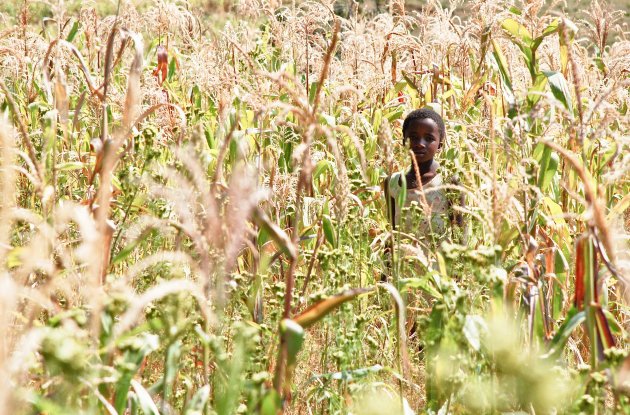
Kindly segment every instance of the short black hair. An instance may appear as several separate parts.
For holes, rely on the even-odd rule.
[[[430,108],[426,107],[425,108],[417,109],[409,113],[404,120],[402,128],[403,136],[404,137],[407,129],[408,129],[412,121],[418,119],[430,119],[434,121],[437,125],[439,130],[440,140],[442,143],[446,135],[445,125],[443,120],[441,116],[436,112]]]

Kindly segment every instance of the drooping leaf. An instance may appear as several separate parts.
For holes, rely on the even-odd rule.
[[[527,99],[530,105],[531,106],[535,105],[542,97],[548,82],[547,78],[543,74],[537,73],[531,85],[528,89],[527,95]]]
[[[118,413],[123,413],[126,406],[129,389],[134,381],[133,377],[138,370],[142,361],[148,354],[157,349],[159,345],[159,341],[157,336],[145,333],[130,339],[126,343],[125,347],[126,349],[123,360],[118,369],[120,377],[115,386],[114,397],[114,407]]]
[[[548,353],[545,355],[546,357],[557,358],[562,351],[572,333],[581,323],[585,321],[586,316],[584,311],[579,311],[574,307],[570,309],[564,322],[560,327],[555,335],[551,340]]]
[[[537,65],[535,61],[535,56],[534,41],[529,31],[522,25],[514,19],[508,18],[503,21],[501,25],[504,30],[511,35],[512,41],[518,46],[522,53],[526,64],[533,79],[536,75],[536,69]]]
[[[184,412],[184,415],[203,415],[203,410],[208,401],[210,393],[210,385],[206,385],[197,390],[197,391],[186,405]]]
[[[596,309],[596,315],[598,330],[599,335],[603,343],[604,349],[615,347],[616,343],[610,326],[609,321],[601,306],[597,306]]]
[[[319,176],[327,172],[332,173],[330,172],[334,172],[333,162],[329,160],[325,159],[323,159],[318,162],[313,170],[312,177],[313,180],[318,180]]]
[[[277,391],[273,389],[269,389],[267,393],[262,400],[261,409],[261,415],[276,415],[280,413],[282,407],[282,403],[281,398]]]
[[[567,111],[571,114],[573,113],[573,105],[571,93],[567,82],[563,75],[559,72],[549,71],[543,71],[543,73],[546,77],[548,81],[553,95],[557,100],[561,102]]]
[[[166,360],[164,369],[163,399],[167,403],[169,400],[175,379],[179,370],[179,364],[182,348],[182,339],[177,339],[169,345],[166,351]]]
[[[407,291],[411,289],[420,289],[434,298],[442,298],[442,295],[433,287],[428,279],[420,277],[421,278],[408,278],[400,279],[401,291]]]
[[[266,232],[277,245],[281,249],[292,258],[297,258],[297,251],[288,235],[277,225],[271,221],[265,213],[260,209],[255,209],[253,213],[253,218],[257,225]]]
[[[280,324],[280,330],[286,342],[287,348],[287,365],[291,366],[295,364],[297,357],[297,355],[301,349],[304,339],[304,328],[294,320],[290,319],[283,319]]]
[[[537,50],[537,49],[545,38],[559,31],[560,21],[559,19],[555,19],[543,30],[542,34],[535,39],[532,44],[532,50]]]
[[[78,32],[79,26],[79,21],[77,20],[75,20],[67,37],[66,36],[66,41],[68,42],[72,42]]]
[[[139,403],[141,408],[145,415],[160,415],[159,411],[155,403],[151,397],[148,391],[137,381],[132,379],[131,384],[138,398]]]
[[[516,20],[511,18],[507,18],[501,23],[501,27],[512,36],[517,39],[521,41],[525,46],[531,47],[533,43],[533,39],[531,33],[522,25]]]
[[[537,184],[542,192],[546,191],[557,171],[559,160],[558,155],[550,148],[539,143],[535,148],[541,150],[540,155],[537,159],[539,163],[539,171]]]
[[[497,65],[498,70],[502,80],[503,88],[502,88],[504,97],[505,99],[512,109],[516,102],[514,94],[511,80],[506,59],[498,43],[493,39],[491,39],[491,43],[493,48],[493,56]],[[516,115],[514,111],[510,111],[508,115],[512,118]]]
[[[330,245],[334,247],[336,246],[334,225],[332,223],[330,216],[326,214],[325,213],[322,217],[322,225],[324,232],[325,237],[327,241]]]
[[[406,178],[404,174],[395,174],[390,177],[388,185],[390,189],[400,188],[396,199],[396,203],[399,208],[405,205],[406,198],[407,194],[407,189]]]
[[[480,316],[470,315],[466,315],[464,325],[462,330],[465,337],[472,348],[476,351],[480,351],[482,337],[488,330],[485,320]]]
[[[322,300],[315,304],[310,306],[297,316],[292,319],[303,328],[308,328],[320,320],[329,313],[342,304],[353,299],[359,295],[369,293],[374,291],[374,288],[357,288],[344,291],[341,293]]]

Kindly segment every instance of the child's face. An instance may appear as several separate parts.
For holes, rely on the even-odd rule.
[[[406,131],[405,137],[409,142],[410,148],[414,154],[418,164],[432,160],[440,147],[440,131],[436,122],[429,118],[422,119],[416,119],[412,120]]]

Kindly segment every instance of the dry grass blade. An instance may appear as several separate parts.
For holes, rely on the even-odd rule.
[[[130,69],[123,117],[123,129],[114,141],[105,138],[107,121],[104,110],[103,129],[105,139],[100,170],[101,183],[98,194],[98,206],[96,212],[97,226],[102,237],[102,259],[98,268],[99,280],[103,284],[109,265],[112,238],[115,226],[109,219],[109,214],[112,192],[111,185],[112,175],[120,156],[118,150],[127,136],[126,132],[131,130],[132,123],[139,108],[140,98],[139,94],[140,88],[140,77],[143,60],[143,43],[140,36],[131,32],[121,29],[122,34],[133,39],[135,47],[134,59]]]
[[[122,33],[126,33],[134,42],[135,50],[134,58],[130,69],[127,84],[127,90],[125,98],[125,105],[123,111],[123,117],[122,124],[124,132],[130,131],[133,126],[132,122],[135,121],[138,114],[142,98],[140,94],[140,80],[143,63],[143,54],[144,48],[142,38],[137,34],[125,30],[121,30]],[[126,136],[122,136],[118,140],[124,140]]]
[[[339,39],[340,20],[336,18],[331,41],[326,53],[322,69],[315,94],[312,112],[314,114],[317,112],[320,100],[321,95],[321,91],[326,78],[327,78],[330,64]]]
[[[116,20],[109,34],[107,41],[105,54],[104,69],[103,94],[102,102],[105,102],[107,95],[111,74],[114,67],[113,61],[113,50],[114,46],[115,36],[118,31],[118,23]]]
[[[274,224],[260,208],[256,208],[253,212],[253,218],[258,227],[267,231],[278,247],[287,253],[292,261],[297,259],[297,250],[291,239],[278,225]]]
[[[360,295],[374,292],[374,288],[357,288],[344,291],[341,293],[328,298],[310,306],[292,319],[305,329],[310,327],[339,306],[344,303],[351,300]]]
[[[50,44],[47,51],[42,65],[44,69],[44,78],[47,92],[49,96],[51,95],[50,88],[50,77],[49,62],[51,53],[54,48],[54,46],[58,44],[66,47],[70,49],[79,62],[80,68],[85,78],[91,94],[97,95],[100,100],[104,100],[104,95],[100,93],[99,88],[96,87],[94,83],[89,70],[81,53],[76,46],[62,39],[58,38],[53,40]]]

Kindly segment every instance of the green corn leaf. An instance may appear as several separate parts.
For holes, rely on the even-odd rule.
[[[531,48],[533,43],[533,39],[531,33],[522,25],[514,19],[508,18],[501,23],[501,27],[512,36],[521,42],[526,46]]]
[[[280,330],[285,339],[287,346],[287,365],[291,366],[295,364],[297,357],[297,355],[301,349],[304,339],[304,328],[294,320],[290,319],[283,319],[280,324]]]
[[[192,398],[187,404],[184,411],[184,415],[202,415],[204,408],[208,401],[210,393],[210,385],[205,385],[196,392]]]
[[[573,307],[569,311],[565,320],[551,341],[549,350],[544,357],[552,358],[553,359],[558,358],[566,343],[573,332],[581,323],[585,321],[586,315],[584,311],[577,311],[577,309]]]
[[[282,408],[282,401],[280,395],[274,389],[270,389],[264,397],[262,401],[261,408],[261,415],[276,415],[280,413]]]
[[[509,10],[512,14],[519,15],[519,16],[522,15],[522,11],[518,8],[515,6],[511,6],[510,5]]]
[[[556,19],[546,27],[543,31],[541,35],[534,39],[532,46],[532,50],[535,52],[545,38],[553,34],[558,32],[560,24],[559,19]]]
[[[169,401],[174,381],[179,369],[179,361],[181,353],[182,343],[181,339],[178,339],[171,343],[166,352],[166,361],[164,371],[163,398],[165,402]]]
[[[318,162],[313,170],[312,177],[314,181],[319,178],[322,174],[329,172],[333,172],[334,171],[333,164],[330,160],[323,159]]]
[[[330,243],[332,247],[336,246],[335,235],[335,229],[333,224],[332,223],[330,216],[326,214],[325,213],[322,217],[322,225],[325,237],[328,243]]]
[[[558,72],[550,71],[543,71],[543,73],[547,79],[549,83],[552,93],[556,99],[560,101],[571,115],[573,106],[571,94],[568,84],[562,73]]]
[[[136,239],[131,242],[126,246],[120,250],[112,260],[111,263],[112,265],[117,264],[125,260],[134,250],[138,245],[144,241],[150,236],[155,234],[154,229],[148,228],[141,233]]]
[[[157,336],[144,333],[143,334],[130,339],[128,341],[127,349],[124,355],[123,361],[118,370],[121,375],[116,384],[115,391],[114,407],[118,413],[123,413],[126,407],[129,389],[133,382],[133,377],[139,368],[143,359],[150,353],[158,348],[159,342]]]
[[[530,105],[531,106],[535,105],[542,97],[548,81],[546,77],[541,73],[536,74],[531,87],[528,90],[527,99]]]
[[[406,198],[407,194],[406,178],[404,174],[395,174],[390,177],[389,184],[389,189],[394,189],[400,187],[397,197],[396,201],[398,209],[405,205]]]
[[[172,58],[171,59],[168,68],[168,73],[167,78],[168,82],[172,82],[172,79],[176,72],[177,59],[174,57]]]
[[[608,323],[612,333],[623,336],[624,336],[625,339],[625,331],[623,327],[617,320],[613,314],[612,312],[611,312],[607,309],[602,309],[603,313],[608,321]]]
[[[67,42],[72,42],[78,32],[79,26],[79,21],[75,20],[73,23],[72,27],[66,39]]]
[[[493,50],[493,56],[497,65],[498,70],[502,80],[504,95],[505,99],[512,108],[515,104],[515,99],[512,84],[509,73],[507,69],[508,65],[505,57],[500,47],[497,42],[493,39],[491,39]]]
[[[439,291],[432,286],[427,278],[405,278],[400,280],[401,287],[401,291],[409,291],[412,289],[420,289],[434,298],[439,299],[443,297],[439,292]]]
[[[257,225],[266,232],[276,245],[292,258],[297,258],[297,251],[288,235],[278,226],[270,220],[266,214],[260,209],[256,209],[253,213],[253,218]]]
[[[85,163],[81,162],[63,162],[65,163],[60,163],[55,166],[56,170],[59,171],[69,171],[78,170],[82,169],[86,167]]]
[[[564,28],[565,34],[563,37],[562,33],[559,37],[560,51],[561,73],[565,76],[567,75],[568,63],[568,52],[570,45],[573,41],[578,30],[576,25],[568,19],[564,19]]]
[[[487,334],[488,329],[487,325],[485,321],[481,316],[471,315],[466,315],[464,325],[462,330],[465,337],[470,345],[475,351],[479,351],[481,347],[481,341],[483,336]]]
[[[159,411],[155,403],[151,397],[149,393],[139,382],[135,380],[131,380],[131,384],[136,394],[137,398],[141,408],[145,415],[160,415]]]
[[[538,143],[535,151],[540,149],[540,158],[537,158],[539,165],[539,171],[537,184],[541,191],[545,191],[551,183],[553,178],[556,174],[559,161],[559,156],[548,147]]]

